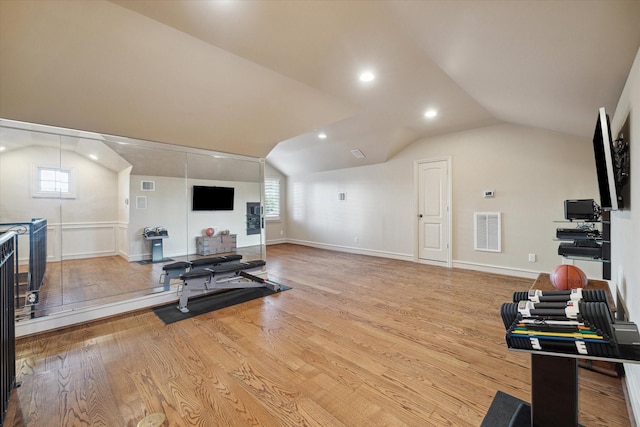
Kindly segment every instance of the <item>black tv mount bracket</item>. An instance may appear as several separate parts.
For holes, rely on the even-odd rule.
[[[628,182],[629,176],[630,166],[629,143],[625,140],[623,134],[617,139],[612,142],[612,154],[614,166],[615,172],[616,170],[615,183],[618,189],[622,188]]]

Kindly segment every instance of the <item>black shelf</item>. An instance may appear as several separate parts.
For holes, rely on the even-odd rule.
[[[599,243],[601,248],[600,254],[596,257],[592,256],[570,255],[559,255],[567,259],[586,261],[602,262],[602,278],[606,280],[611,280],[611,274],[610,223],[610,211],[604,209],[601,214],[601,219],[596,221],[586,220],[578,220],[574,221],[566,220],[557,220],[552,222],[556,223],[575,224],[577,229],[580,225],[589,224],[600,224],[599,237],[582,237],[577,239],[573,239],[569,237],[565,238],[554,238],[555,241],[567,242],[576,241],[590,241]]]
[[[247,202],[246,227],[247,235],[260,234],[262,227],[261,210],[260,203],[256,202]]]

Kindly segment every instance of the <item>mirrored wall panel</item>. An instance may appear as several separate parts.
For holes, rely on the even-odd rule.
[[[263,215],[264,161],[258,159],[172,145],[0,119],[0,233],[12,230],[18,233],[19,281],[16,291],[16,317],[21,321],[80,308],[121,302],[159,292],[176,292],[181,280],[166,275],[166,265],[213,255],[241,254],[245,260],[266,259]]]

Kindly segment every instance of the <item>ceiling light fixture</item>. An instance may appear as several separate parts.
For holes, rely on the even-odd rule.
[[[321,133],[317,133],[319,134],[317,135],[319,139],[325,139],[327,138],[327,134],[323,132],[319,132]]]
[[[359,77],[359,80],[363,82],[370,82],[374,80],[375,79],[375,75],[370,71],[364,71],[366,72],[362,72]]]
[[[98,159],[98,157],[96,155],[92,154],[89,155],[89,156],[92,160],[97,161]]]
[[[424,114],[425,117],[431,119],[436,117],[438,113],[437,110],[433,109],[428,109]]]
[[[0,151],[4,151],[5,149],[5,147],[4,146],[0,146]]]

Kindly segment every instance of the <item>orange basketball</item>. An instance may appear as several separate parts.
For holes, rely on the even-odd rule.
[[[583,288],[587,286],[588,280],[586,274],[579,268],[573,265],[567,265],[563,264],[557,266],[551,271],[550,276],[551,283],[559,290],[568,290],[576,288]]]
[[[210,227],[208,228],[207,228],[205,232],[207,236],[212,237],[214,233],[214,229]]]

